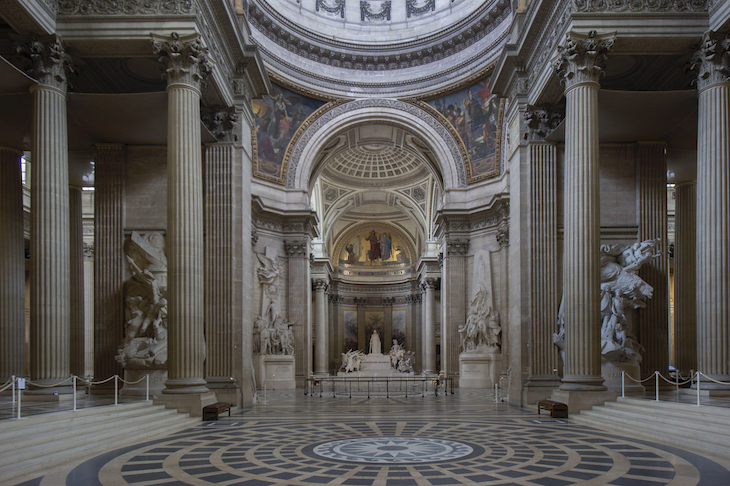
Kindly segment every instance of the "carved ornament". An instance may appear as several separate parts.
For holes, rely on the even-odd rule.
[[[316,0],[316,11],[324,10],[326,12],[330,13],[339,14],[341,18],[344,18],[345,6],[345,0],[334,0],[334,5],[331,6],[327,4],[325,0]]]
[[[16,51],[30,60],[29,75],[36,79],[41,85],[53,87],[65,92],[67,88],[67,76],[74,72],[74,67],[71,56],[65,50],[61,37],[55,34],[40,36],[31,33],[29,36],[19,37],[14,44]]]
[[[95,253],[95,249],[94,244],[89,244],[85,242],[83,244],[83,260],[86,261],[93,261],[94,259]]]
[[[573,0],[573,4],[576,11],[581,12],[672,12],[707,12],[709,7],[708,0]]]
[[[558,57],[553,60],[553,67],[557,74],[564,79],[566,90],[581,83],[598,83],[609,51],[615,42],[615,34],[603,35],[599,36],[595,31],[591,31],[586,35],[574,33],[567,33],[564,45],[558,47]]]
[[[431,11],[435,11],[435,0],[426,0],[422,6],[417,6],[417,0],[406,0],[406,9],[407,17],[409,18],[413,15],[417,15]]]
[[[153,36],[153,45],[154,53],[160,56],[159,61],[165,65],[168,85],[180,83],[189,85],[198,88],[211,71],[211,67],[207,52],[207,48],[203,47],[197,34],[183,37],[174,31],[169,38]]]
[[[446,244],[447,250],[447,254],[450,256],[465,256],[467,252],[469,244],[469,240],[467,239],[463,240],[459,239],[453,239],[451,240],[447,240]]]
[[[194,0],[116,0],[112,1],[108,0],[60,0],[58,3],[58,15],[162,15],[191,14],[193,11]]]
[[[298,240],[296,241],[285,241],[284,245],[286,253],[289,257],[295,257],[308,258],[307,246],[307,240]]]
[[[361,0],[360,3],[361,21],[372,20],[384,20],[391,21],[391,1],[386,1],[381,4],[381,8],[379,12],[373,12],[371,7],[370,2]]]
[[[430,289],[431,290],[435,290],[437,287],[438,283],[438,279],[436,278],[424,278],[422,281],[421,285],[423,290],[425,291]]]
[[[234,142],[239,140],[236,132],[239,122],[238,115],[233,108],[225,108],[216,106],[209,110],[201,113],[201,119],[208,129],[219,142]]]
[[[527,128],[527,132],[524,136],[527,141],[544,141],[549,134],[558,126],[565,116],[564,110],[560,109],[551,109],[545,106],[539,108],[528,105],[526,110],[523,114],[523,119]]]
[[[709,31],[704,34],[701,44],[698,47],[693,57],[692,69],[698,73],[697,80],[697,85],[700,90],[715,84],[727,82],[730,78],[730,34],[724,36],[713,31]]]
[[[328,283],[326,279],[314,279],[312,282],[312,286],[314,291],[326,291],[328,287]]]
[[[497,231],[496,238],[501,247],[505,247],[509,245],[509,226],[506,224],[504,224],[499,227]]]

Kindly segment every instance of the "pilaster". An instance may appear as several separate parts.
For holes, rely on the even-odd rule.
[[[325,307],[326,299],[325,293],[328,285],[327,279],[313,279],[312,284],[315,294],[315,364],[314,373],[321,376],[328,374],[328,343],[327,334],[326,311]]]
[[[22,151],[0,146],[0,232],[3,242],[0,248],[0,382],[5,383],[12,375],[25,377],[25,318],[24,313],[25,291],[25,271],[21,169]]]
[[[312,374],[312,329],[310,317],[311,289],[310,278],[309,239],[291,239],[284,242],[288,265],[288,322],[294,322],[293,329],[295,344],[295,374],[298,383]]]
[[[465,261],[469,245],[469,239],[463,238],[448,238],[445,242],[445,253],[443,262],[442,293],[442,323],[441,342],[442,368],[447,376],[458,375],[459,371],[460,336],[458,330],[466,321],[466,268]]]
[[[697,190],[695,181],[676,184],[675,219],[674,282],[675,368],[684,376],[688,376],[691,369],[697,371],[696,285],[696,246]]]
[[[422,280],[421,284],[424,294],[423,300],[424,312],[423,322],[424,350],[424,363],[422,369],[425,374],[433,374],[437,372],[436,367],[436,351],[435,328],[435,293],[438,280],[435,278],[427,277]]]
[[[69,207],[70,257],[69,261],[70,273],[70,340],[69,344],[70,362],[70,373],[80,376],[84,376],[85,366],[84,285],[83,223],[81,187],[69,187]]]

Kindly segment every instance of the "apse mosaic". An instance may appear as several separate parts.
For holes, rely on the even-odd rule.
[[[333,262],[337,265],[339,273],[344,276],[359,276],[363,277],[380,276],[400,276],[410,274],[411,260],[409,246],[400,235],[388,226],[369,226],[349,234],[340,242],[337,260]]]
[[[425,102],[440,113],[451,124],[463,141],[469,158],[467,165],[467,171],[469,182],[474,182],[499,175],[499,166],[502,117],[505,101],[490,92],[488,85],[491,76],[487,76],[479,82],[457,91]]]
[[[285,176],[283,162],[288,145],[296,132],[306,119],[325,103],[293,92],[272,83],[272,96],[265,95],[261,100],[252,100],[252,106],[255,118],[254,122],[256,150],[254,164],[255,175],[276,182],[283,183]]]

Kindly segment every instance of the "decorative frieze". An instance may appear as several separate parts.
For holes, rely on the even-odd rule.
[[[313,279],[312,283],[312,287],[315,292],[318,291],[326,291],[328,287],[328,283],[326,279]]]
[[[384,1],[381,5],[380,12],[373,12],[370,2],[361,0],[360,3],[361,21],[380,20],[384,20],[391,21],[391,1]]]
[[[545,106],[539,108],[528,105],[526,110],[523,114],[523,118],[527,131],[524,136],[527,141],[544,141],[549,134],[558,126],[565,116],[564,110],[560,109],[551,109]]]
[[[496,236],[496,238],[501,247],[509,246],[509,226],[506,224],[502,224],[498,229]]]
[[[469,242],[468,238],[464,240],[458,239],[452,239],[446,241],[447,253],[450,256],[465,256],[468,250]]]
[[[153,37],[153,45],[154,53],[160,56],[158,60],[165,65],[168,84],[180,83],[190,85],[198,88],[211,71],[211,65],[207,53],[207,48],[203,47],[197,34],[181,37],[177,32],[172,32],[168,40],[160,37]]]
[[[67,90],[67,76],[75,71],[71,57],[65,50],[61,37],[55,34],[40,36],[33,34],[22,39],[18,39],[14,44],[16,51],[29,59],[31,64],[28,70],[29,74],[42,85],[54,87],[64,92]]]
[[[344,18],[345,6],[345,0],[334,0],[334,5],[331,6],[326,3],[325,0],[316,0],[316,11],[324,10],[326,12],[330,13],[339,14],[341,18]]]
[[[705,12],[709,10],[709,0],[603,0],[573,0],[573,5],[576,11],[581,12]]]
[[[296,241],[285,241],[284,244],[286,254],[290,257],[307,257],[307,240],[298,240]]]
[[[569,32],[566,36],[565,44],[558,47],[558,57],[553,60],[553,67],[557,74],[563,78],[566,86],[566,90],[578,84],[590,82],[598,83],[609,51],[615,42],[615,34],[598,35],[596,31],[591,31],[586,35]]]
[[[709,31],[704,34],[701,44],[698,47],[693,57],[693,63],[691,68],[698,73],[697,80],[697,85],[700,90],[717,83],[727,82],[730,78],[730,34],[724,36],[713,31]]]
[[[407,17],[409,18],[413,15],[419,15],[426,12],[435,10],[435,0],[426,0],[424,4],[420,6],[417,6],[418,0],[406,0],[406,9]]]
[[[58,5],[58,15],[170,15],[191,14],[194,10],[194,0],[113,0],[59,0]],[[46,0],[47,3],[53,0]]]

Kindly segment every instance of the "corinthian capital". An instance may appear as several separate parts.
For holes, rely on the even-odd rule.
[[[701,43],[698,47],[693,57],[692,69],[698,73],[697,81],[698,89],[702,89],[714,84],[726,82],[730,79],[730,34],[723,36],[712,31],[708,31],[704,35]]]
[[[552,61],[554,70],[565,80],[566,89],[578,84],[587,82],[598,83],[609,51],[615,42],[615,34],[599,35],[594,31],[590,31],[587,35],[572,33],[567,33],[564,45],[558,47],[558,56]]]
[[[182,37],[174,31],[169,38],[158,37],[153,35],[153,45],[154,53],[160,56],[158,60],[165,65],[168,84],[182,83],[198,88],[211,71],[211,67],[207,52],[207,48],[203,47],[197,34]]]
[[[555,130],[560,123],[565,118],[564,110],[558,108],[552,109],[546,106],[536,107],[528,105],[526,111],[522,114],[527,130],[525,137],[527,141],[545,141],[546,137]]]
[[[463,240],[459,239],[452,239],[446,241],[447,252],[449,256],[462,256],[466,255],[468,249],[469,241],[468,239]]]
[[[14,44],[16,51],[29,59],[31,64],[28,70],[30,75],[36,79],[40,84],[57,88],[65,92],[67,88],[67,75],[74,72],[72,59],[65,50],[61,37],[55,34],[40,37],[34,34],[25,37],[17,38]]]

